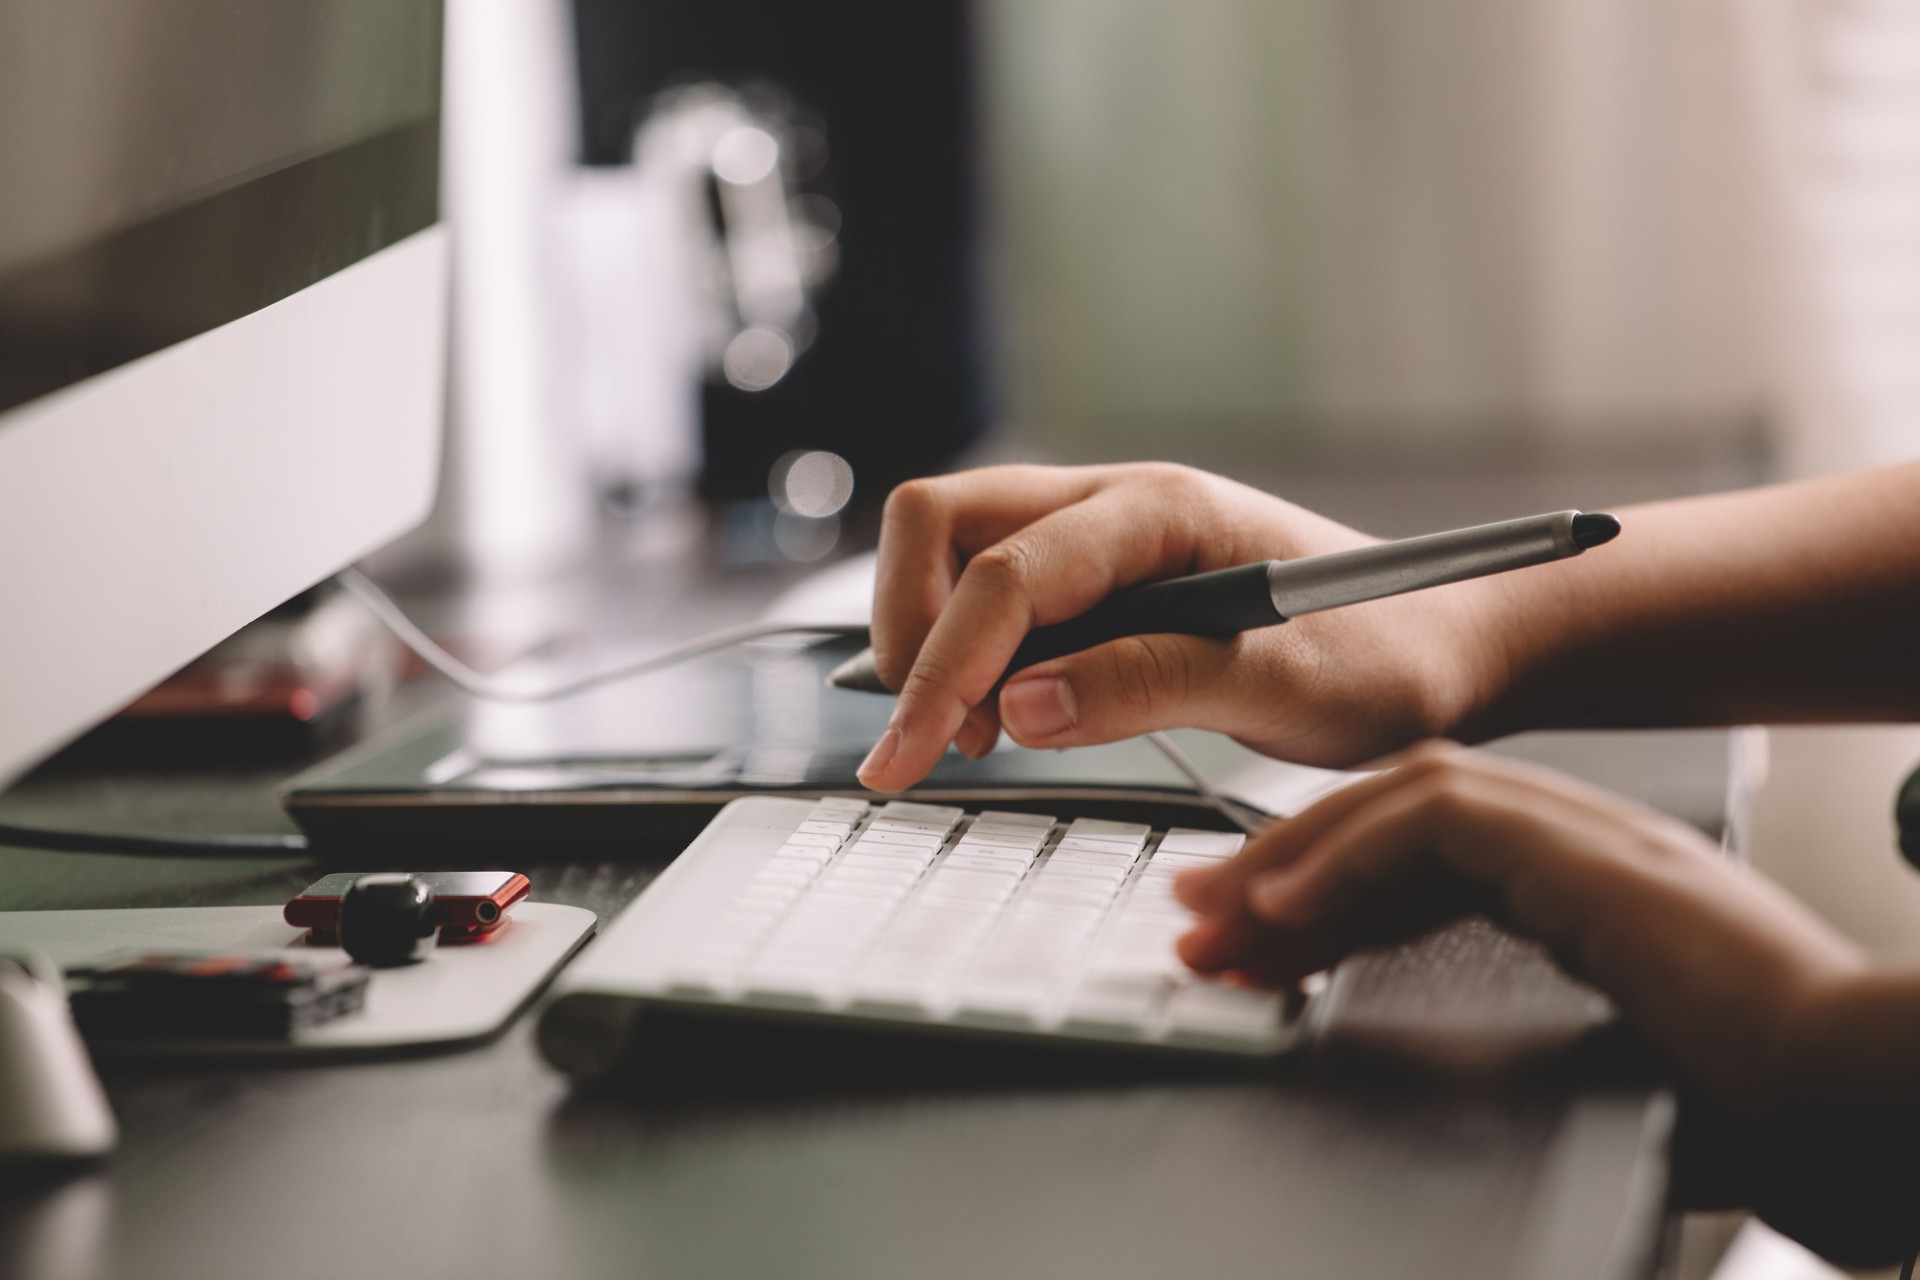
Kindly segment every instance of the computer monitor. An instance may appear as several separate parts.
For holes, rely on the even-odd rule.
[[[247,622],[402,532],[428,512],[438,469],[446,338],[447,246],[438,222],[442,13],[436,0],[10,0],[0,7],[0,785]]]

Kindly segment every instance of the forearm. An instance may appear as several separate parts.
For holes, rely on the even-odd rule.
[[[1677,834],[1672,841],[1607,842],[1573,855],[1562,849],[1538,854],[1528,842],[1460,850],[1461,862],[1500,887],[1508,925],[1547,944],[1566,968],[1609,993],[1624,1016],[1674,1061],[1685,1077],[1734,1110],[1759,1114],[1779,1107],[1800,1077],[1793,1047],[1807,1038],[1808,1013],[1866,972],[1863,955],[1770,882]]]
[[[1674,848],[1626,865],[1606,858],[1548,860],[1508,885],[1515,926],[1548,942],[1567,965],[1610,993],[1626,1018],[1675,1063],[1726,1144],[1737,1182],[1726,1189],[1793,1236],[1833,1258],[1857,1265],[1884,1265],[1920,1247],[1920,968],[1870,965],[1855,949],[1758,876]]]
[[[1920,631],[1920,466],[1910,465],[1816,481],[1634,507],[1622,511],[1623,533],[1614,544],[1574,561],[1487,581],[1481,599],[1493,672],[1481,678],[1482,693],[1460,723],[1458,736],[1473,741],[1524,728],[1920,718],[1920,665],[1913,662]]]
[[[1781,1105],[1773,1119],[1785,1133],[1783,1147],[1763,1146],[1750,1153],[1757,1174],[1754,1203],[1770,1221],[1841,1261],[1860,1265],[1885,1264],[1920,1251],[1920,1082],[1920,972],[1911,964],[1876,967],[1840,984],[1807,1007],[1795,1021],[1782,1054]]]

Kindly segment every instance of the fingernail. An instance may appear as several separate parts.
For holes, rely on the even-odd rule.
[[[885,769],[896,757],[900,744],[900,734],[897,729],[889,728],[876,743],[857,771],[857,777],[866,785],[872,786],[872,776]]]
[[[1077,721],[1077,708],[1072,690],[1065,680],[1057,677],[1036,677],[1010,683],[1002,690],[1000,704],[1002,721],[1011,731],[1032,738],[1053,736],[1072,728]]]

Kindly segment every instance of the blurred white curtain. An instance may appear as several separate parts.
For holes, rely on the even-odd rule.
[[[1778,375],[1783,467],[1791,473],[1811,473],[1920,455],[1920,4],[1912,0],[1751,0],[1742,9],[1754,50],[1755,87],[1766,121],[1769,226],[1767,259],[1772,273],[1771,352]]]
[[[1752,427],[1771,399],[1758,255],[1769,226],[1760,206],[1766,171],[1742,0],[988,0],[988,83],[1014,415],[1048,444],[1072,451],[1149,451],[1175,427],[1234,440],[1311,437],[1349,443],[1712,435]]]
[[[490,578],[531,580],[577,563],[591,544],[593,531],[578,442],[567,433],[558,365],[562,356],[552,206],[571,165],[576,139],[570,16],[562,0],[517,0],[512,4],[458,3],[446,7],[442,211],[453,232],[453,358],[449,445],[440,509],[418,542],[421,552]]]

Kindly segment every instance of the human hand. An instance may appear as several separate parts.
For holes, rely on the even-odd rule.
[[[860,770],[861,781],[879,790],[902,790],[923,778],[951,742],[972,758],[991,750],[1002,726],[1022,746],[1059,747],[1114,741],[1159,728],[1189,725],[1227,733],[1255,749],[1303,763],[1349,765],[1453,727],[1498,683],[1502,668],[1500,611],[1507,585],[1494,578],[1323,613],[1223,640],[1171,634],[1130,637],[1025,669],[991,695],[1015,649],[1031,628],[1071,619],[1126,585],[1270,559],[1316,555],[1368,544],[1374,539],[1244,485],[1168,463],[1084,468],[998,467],[904,484],[887,501],[876,584],[872,641],[881,678],[901,695],[889,728]]]
[[[1274,986],[1290,983],[1364,949],[1410,940],[1460,916],[1479,913],[1547,946],[1565,970],[1596,985],[1691,1078],[1728,1105],[1758,1107],[1780,1096],[1792,1036],[1815,1001],[1861,969],[1858,952],[1768,882],[1734,864],[1692,827],[1550,772],[1440,745],[1416,747],[1399,766],[1341,790],[1251,839],[1241,853],[1219,867],[1185,873],[1175,890],[1200,919],[1178,945],[1182,959],[1204,972],[1235,972]]]
[[[1920,1183],[1912,1152],[1920,1143],[1920,1107],[1910,1084],[1920,1070],[1920,966],[1867,964],[1858,950],[1763,878],[1731,862],[1691,827],[1549,772],[1430,743],[1409,753],[1398,767],[1353,785],[1258,834],[1229,862],[1182,875],[1175,892],[1200,918],[1178,945],[1183,959],[1204,972],[1234,972],[1264,984],[1288,984],[1362,949],[1409,940],[1463,913],[1481,913],[1547,946],[1563,967],[1607,993],[1623,1016],[1673,1062],[1726,1151],[1718,1157],[1738,1184],[1718,1189],[1816,1249],[1854,1265],[1883,1264],[1920,1247],[1912,1208]]]

